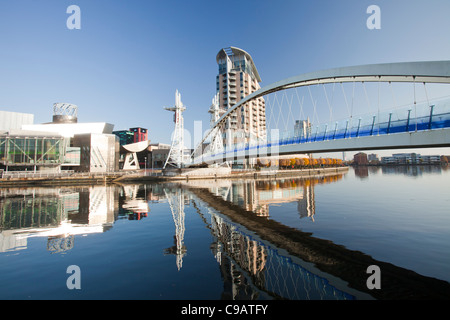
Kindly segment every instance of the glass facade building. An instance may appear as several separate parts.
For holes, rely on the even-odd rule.
[[[116,135],[119,139],[119,142],[121,146],[130,144],[134,142],[134,133],[129,130],[122,130],[120,131],[113,131],[112,133]]]
[[[53,123],[32,124],[32,115],[7,112],[0,113],[0,153],[0,172],[7,173],[11,171],[21,171],[33,174],[37,171],[49,173],[58,173],[62,171],[103,172],[113,172],[118,170],[119,138],[112,134],[114,125],[102,122],[94,123],[77,123],[77,106],[57,103],[54,107]],[[133,141],[135,134],[131,132],[127,136]]]
[[[121,146],[148,140],[148,130],[144,128],[137,127],[135,128],[131,128],[128,130],[113,131],[112,133],[119,137],[120,144]]]
[[[0,135],[0,165],[7,167],[12,166],[24,167],[31,166],[40,166],[44,165],[51,166],[58,166],[62,164],[64,160],[65,148],[65,139],[61,137],[11,136],[12,135]]]

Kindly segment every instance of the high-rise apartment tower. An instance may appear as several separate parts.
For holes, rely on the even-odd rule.
[[[243,50],[235,47],[228,47],[220,50],[216,57],[219,68],[219,73],[216,78],[216,88],[219,95],[219,108],[224,111],[228,110],[246,96],[260,89],[260,85],[261,79],[251,56]],[[264,98],[260,97],[249,102],[238,109],[230,118],[226,125],[226,129],[231,129],[232,134],[225,137],[225,143],[244,143],[255,142],[266,139],[266,115]]]

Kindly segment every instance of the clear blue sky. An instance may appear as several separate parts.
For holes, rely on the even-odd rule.
[[[191,131],[195,120],[204,120],[204,130],[209,124],[208,108],[215,93],[215,80],[218,70],[215,58],[221,48],[235,46],[244,49],[251,54],[261,76],[263,86],[291,76],[322,69],[353,65],[390,62],[450,59],[450,0],[413,1],[409,0],[319,0],[313,1],[291,0],[192,1],[112,0],[0,0],[0,110],[35,113],[35,123],[50,122],[53,102],[69,102],[79,106],[79,122],[110,122],[119,130],[140,126],[149,129],[149,138],[154,142],[169,143],[173,127],[172,114],[162,108],[174,104],[175,89],[179,90],[187,109],[184,115],[186,128]],[[377,4],[381,9],[381,30],[369,30],[366,26],[367,6]],[[67,7],[74,4],[81,8],[81,30],[70,30],[66,27]]]

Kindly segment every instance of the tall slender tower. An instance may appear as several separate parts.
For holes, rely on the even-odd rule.
[[[186,110],[186,108],[181,101],[181,94],[176,89],[175,98],[175,106],[165,108],[166,110],[174,112],[174,118],[175,128],[173,133],[171,147],[168,156],[164,165],[164,169],[168,164],[177,168],[182,168],[184,164],[184,148],[185,150],[184,141],[184,122],[182,112]]]
[[[235,47],[228,47],[220,50],[216,57],[216,59],[219,69],[219,73],[216,78],[216,92],[219,93],[219,108],[226,111],[232,107],[246,96],[260,89],[260,85],[261,79],[251,56],[243,50]],[[247,103],[233,113],[226,125],[227,132],[226,143],[233,143],[231,144],[253,142],[266,139],[266,120],[265,103],[264,98],[260,97]]]
[[[218,152],[223,151],[223,141],[222,132],[219,127],[214,128],[215,123],[216,123],[224,112],[224,111],[219,108],[219,93],[217,93],[212,100],[212,104],[208,112],[211,114],[210,126],[211,130],[214,130],[211,135],[210,148],[210,152],[214,154]]]

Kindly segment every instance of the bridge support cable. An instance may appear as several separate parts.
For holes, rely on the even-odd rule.
[[[293,100],[294,96],[292,94],[291,96],[290,103],[288,100],[287,104],[288,103],[289,110],[288,115],[288,119],[286,123],[285,130],[288,131],[289,129],[288,124],[291,123],[295,123],[295,119],[293,114],[292,112],[292,108]],[[288,121],[291,120],[291,122]]]
[[[318,125],[320,125],[320,121],[319,117],[317,113],[317,101],[314,99],[313,98],[311,91],[310,86],[308,86],[308,89],[311,100],[313,107],[313,115],[312,119],[314,122],[314,117],[315,115],[318,123]]]
[[[416,92],[416,80],[415,82],[416,77],[414,75],[413,79],[414,79],[413,83],[414,99],[414,103],[415,119],[415,131],[417,132],[418,127],[417,124],[417,109]]]
[[[393,83],[389,82],[389,86],[391,91],[391,94],[393,102],[393,109],[397,109],[398,107],[398,105],[395,97],[393,87],[392,89],[392,84]]]
[[[330,115],[329,122],[331,123],[333,120],[332,104],[334,96],[334,83],[333,86],[333,91],[332,100],[331,104],[330,101],[328,97],[327,91],[325,87],[325,84],[322,84],[322,87],[324,91],[324,96],[325,94],[326,99],[329,109]]]
[[[297,100],[299,104],[299,119],[306,119],[305,114],[303,108],[304,100],[304,96],[302,96],[302,100],[300,102],[300,97],[299,97],[297,88],[294,88],[296,94]]]

